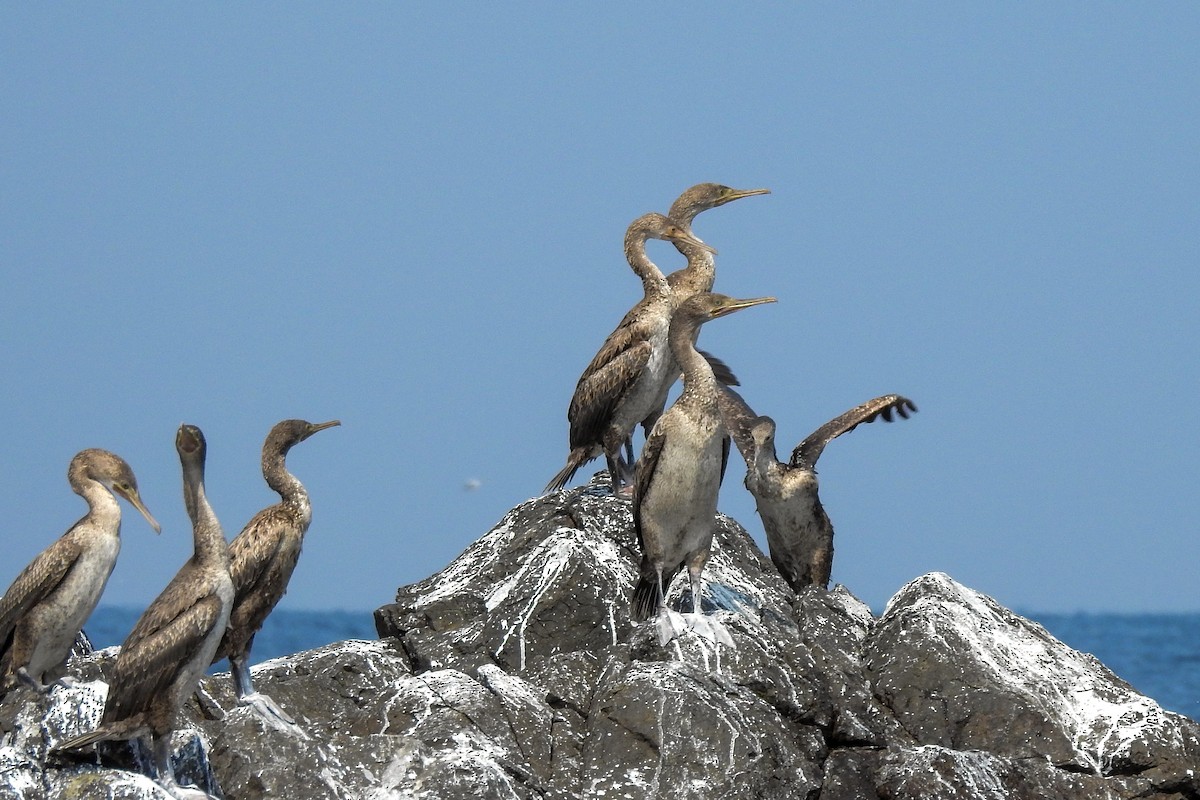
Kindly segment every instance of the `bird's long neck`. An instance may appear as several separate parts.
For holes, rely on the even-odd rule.
[[[86,519],[94,525],[119,536],[121,517],[120,506],[111,491],[99,481],[89,477],[72,476],[71,484],[74,491],[85,499],[89,508]]]
[[[203,465],[189,464],[184,468],[184,496],[185,506],[193,525],[194,549],[194,559],[205,564],[228,564],[228,554],[227,543],[219,522],[207,498],[205,491]]]
[[[647,296],[668,291],[667,280],[657,265],[652,262],[646,252],[646,244],[648,237],[644,231],[635,231],[628,233],[625,240],[625,255],[630,266],[642,281],[644,291]]]
[[[777,464],[777,459],[776,450],[773,441],[764,441],[756,443],[754,451],[754,459],[753,468],[756,473],[760,475],[767,475],[772,467]]]
[[[295,510],[306,520],[310,518],[311,512],[307,492],[302,484],[286,467],[286,449],[264,450],[262,461],[263,476],[270,488],[279,494],[283,504]]]
[[[697,293],[711,291],[715,281],[715,260],[712,253],[685,241],[675,241],[674,245],[687,259],[687,266],[668,275],[668,282],[677,299],[681,301]],[[676,220],[691,234],[691,218]]]
[[[694,319],[677,317],[672,322],[669,334],[669,343],[672,354],[681,368],[683,375],[683,392],[681,399],[686,398],[688,402],[715,406],[717,386],[713,371],[706,359],[701,356],[694,345],[699,332],[699,325]]]

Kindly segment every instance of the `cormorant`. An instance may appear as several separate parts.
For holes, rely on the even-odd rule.
[[[892,422],[893,413],[904,419],[918,409],[910,399],[894,394],[877,397],[842,414],[818,428],[796,447],[788,464],[777,460],[775,444],[776,424],[770,417],[756,415],[735,390],[723,386],[718,398],[725,423],[747,465],[745,484],[753,496],[766,533],[771,559],[790,586],[798,592],[806,585],[828,588],[833,557],[833,527],[819,500],[816,464],[826,445],[835,438],[877,418]]]
[[[712,291],[715,279],[715,261],[713,252],[696,246],[685,240],[673,242],[675,246],[687,259],[687,266],[666,276],[675,308],[696,293]],[[691,224],[698,214],[741,198],[770,193],[766,188],[740,190],[714,183],[701,183],[686,189],[673,203],[667,215],[692,234]],[[680,370],[672,355],[672,367],[664,372],[666,376],[659,388],[658,397],[649,415],[641,422],[644,433],[648,436],[654,424],[663,411],[671,388],[680,375]],[[731,386],[739,385],[737,378],[726,364],[701,349],[700,354],[709,361],[718,383]],[[632,441],[627,443],[627,454],[632,462]]]
[[[265,439],[262,451],[262,473],[268,485],[280,495],[281,502],[257,513],[229,545],[230,569],[235,595],[229,622],[213,661],[228,657],[239,704],[252,705],[261,714],[271,714],[289,725],[294,721],[269,698],[254,691],[248,661],[255,635],[284,594],[299,557],[304,536],[311,522],[311,508],[307,492],[299,480],[287,470],[285,460],[290,448],[322,430],[340,425],[338,420],[320,423],[289,418],[276,424]]]
[[[60,743],[55,750],[74,750],[99,741],[151,738],[157,781],[175,796],[181,794],[171,764],[171,733],[176,727],[179,710],[210,665],[228,621],[234,593],[229,571],[229,555],[223,532],[205,494],[204,481],[206,442],[199,428],[184,423],[177,431],[176,447],[182,465],[184,502],[193,526],[194,553],[156,599],[146,609],[122,645],[112,671],[110,685],[100,726],[95,730]]]
[[[584,371],[578,382],[568,410],[570,451],[566,464],[547,485],[545,492],[558,490],[571,480],[578,468],[603,452],[606,456],[614,494],[618,493],[630,472],[621,451],[636,424],[650,413],[670,362],[667,340],[673,303],[665,276],[646,254],[645,243],[650,238],[690,242],[696,247],[712,249],[662,214],[650,213],[637,218],[628,228],[625,238],[625,254],[630,265],[643,281],[644,297],[625,317]]]
[[[89,512],[24,568],[0,600],[0,694],[7,691],[20,679],[45,693],[48,689],[46,673],[58,673],[65,664],[78,634],[97,604],[115,564],[120,547],[121,511],[114,494],[127,499],[146,519],[157,534],[162,529],[142,503],[133,471],[122,458],[106,450],[86,449],[73,456],[68,469],[68,483],[87,503]]]
[[[718,405],[718,385],[711,366],[693,346],[701,324],[747,307],[776,301],[771,297],[741,300],[715,293],[700,293],[686,300],[675,313],[670,327],[670,347],[684,374],[684,387],[679,397],[657,421],[636,464],[633,497],[633,519],[642,553],[639,580],[633,594],[631,614],[635,620],[646,620],[656,613],[666,617],[665,590],[675,573],[686,564],[689,572],[694,613],[701,613],[701,574],[708,557],[714,527],[718,492],[728,457],[729,441]],[[660,624],[660,636],[665,642],[669,637]]]

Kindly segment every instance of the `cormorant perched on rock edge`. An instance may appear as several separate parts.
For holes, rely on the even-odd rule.
[[[766,534],[771,559],[795,592],[810,584],[828,589],[833,555],[833,527],[819,500],[816,464],[826,445],[835,438],[877,418],[891,422],[893,413],[905,419],[918,408],[908,398],[893,394],[875,398],[842,414],[818,428],[795,448],[788,464],[777,460],[775,444],[776,424],[770,417],[756,415],[736,391],[722,386],[718,398],[726,426],[748,466],[744,484],[754,497]]]
[[[713,250],[666,216],[651,212],[634,220],[627,230],[624,248],[629,265],[642,280],[645,296],[625,316],[581,375],[568,409],[570,451],[566,464],[543,489],[546,493],[560,489],[572,479],[578,468],[603,452],[606,456],[614,493],[618,493],[630,471],[621,451],[636,425],[650,414],[671,361],[667,341],[673,303],[665,276],[645,253],[647,239],[685,240],[697,247]]]
[[[676,572],[685,565],[689,572],[695,622],[701,621],[701,574],[711,547],[719,489],[728,457],[729,440],[718,406],[718,385],[710,365],[693,346],[700,326],[708,321],[751,306],[776,301],[773,297],[740,300],[716,293],[699,293],[683,303],[675,313],[670,328],[670,347],[684,374],[684,391],[656,423],[636,464],[633,497],[633,519],[642,555],[639,580],[633,594],[631,614],[635,620],[645,620],[658,613],[660,640],[664,643],[674,636],[677,627],[665,604],[665,589]]]
[[[43,693],[49,690],[46,674],[61,672],[82,627],[98,603],[116,561],[120,547],[121,510],[113,495],[127,499],[146,519],[157,534],[162,529],[142,503],[133,471],[123,459],[107,450],[85,449],[74,456],[67,471],[69,484],[88,504],[88,513],[21,571],[0,601],[0,695],[12,688],[17,680],[28,683]],[[70,683],[64,676],[58,683]]]
[[[184,502],[193,525],[194,553],[155,600],[146,609],[122,645],[114,665],[102,719],[97,730],[61,742],[54,750],[74,750],[101,741],[151,738],[157,781],[173,796],[208,796],[178,787],[171,762],[171,735],[183,703],[194,691],[212,660],[227,624],[233,599],[227,543],[204,490],[205,440],[199,428],[184,423],[177,432],[176,447],[182,465]]]
[[[254,691],[248,661],[255,635],[284,594],[299,557],[304,536],[311,522],[311,507],[305,486],[286,469],[286,456],[291,448],[319,431],[340,425],[338,420],[320,423],[289,418],[276,424],[265,439],[262,451],[262,473],[268,485],[280,495],[281,502],[258,512],[229,545],[230,569],[235,595],[228,625],[213,662],[228,657],[239,704],[250,705],[260,714],[272,716],[286,724],[295,724],[270,698]]]

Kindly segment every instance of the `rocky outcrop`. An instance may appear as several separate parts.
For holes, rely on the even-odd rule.
[[[228,798],[644,798],[947,798],[1200,798],[1200,730],[1195,722],[1157,707],[1087,655],[1071,650],[1038,627],[942,574],[925,575],[902,588],[878,619],[846,590],[792,592],[738,524],[722,516],[706,574],[705,612],[722,623],[733,646],[690,632],[662,646],[652,625],[633,625],[627,607],[638,561],[628,503],[612,498],[600,477],[592,485],[524,502],[439,574],[400,590],[395,602],[376,611],[380,641],[340,643],[256,666],[254,683],[296,718],[299,731],[274,726],[233,702],[226,674],[205,680],[205,698],[190,705],[191,730],[178,735],[187,774]],[[44,744],[89,726],[104,687],[98,680],[39,699],[6,699],[0,758],[0,797],[160,797],[150,782],[109,766],[131,756],[127,745],[110,744],[103,766],[48,761]],[[688,611],[682,579],[668,596],[673,607]],[[76,664],[102,675],[103,656]]]

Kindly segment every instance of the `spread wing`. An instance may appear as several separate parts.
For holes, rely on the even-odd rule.
[[[570,423],[570,446],[574,448],[602,442],[605,430],[619,405],[642,374],[651,358],[652,346],[645,331],[641,326],[629,325],[615,331],[585,370],[578,383],[568,411]]]
[[[123,645],[117,661],[113,683],[105,710],[105,721],[126,718],[143,711],[170,686],[219,622],[221,614],[221,600],[217,595],[210,593],[197,594],[177,579],[152,604],[143,615]]]
[[[737,391],[727,386],[718,386],[717,398],[719,411],[727,431],[748,465],[753,464],[755,448],[750,435],[751,427],[757,416]]]
[[[81,548],[78,542],[64,536],[53,543],[36,557],[18,576],[0,601],[0,642],[4,641],[23,616],[32,608],[46,598],[59,586],[78,560]]]
[[[892,394],[875,398],[848,411],[824,424],[801,442],[794,450],[790,462],[790,466],[813,469],[826,445],[835,438],[854,429],[859,424],[871,422],[880,417],[890,423],[893,419],[893,412],[900,418],[907,419],[910,413],[916,412],[917,408],[911,400],[902,396]]]

